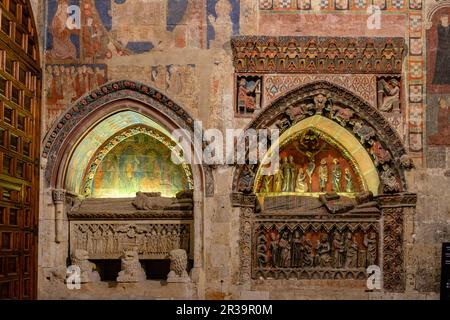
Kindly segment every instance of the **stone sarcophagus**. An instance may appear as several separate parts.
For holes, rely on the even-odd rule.
[[[193,227],[192,197],[180,196],[176,198],[163,198],[156,194],[149,194],[139,193],[135,199],[86,199],[78,207],[74,207],[68,214],[70,222],[70,251],[84,250],[89,254],[89,259],[96,260],[121,259],[125,251],[137,251],[139,259],[143,260],[160,259],[169,259],[171,251],[181,249],[186,251],[190,259],[193,255],[193,243],[192,239]]]

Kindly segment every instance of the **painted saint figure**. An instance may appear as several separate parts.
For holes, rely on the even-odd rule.
[[[349,168],[346,168],[345,171],[346,190],[347,193],[353,193],[354,191],[353,183],[351,174]]]
[[[295,192],[303,193],[307,191],[307,189],[306,176],[304,171],[303,168],[299,168],[296,180]]]
[[[437,116],[437,129],[436,133],[428,137],[430,144],[437,145],[445,145],[449,143],[450,137],[450,111],[449,102],[446,97],[439,97],[439,108]]]
[[[314,173],[316,167],[315,160],[312,158],[308,164],[306,172],[308,176],[308,180],[309,184],[308,183],[309,188],[309,192],[312,192],[312,177]]]
[[[281,169],[283,172],[283,177],[282,192],[289,192],[293,191],[292,187],[293,177],[294,168],[290,161],[290,157],[286,157],[284,158],[283,159],[283,164],[281,165]]]
[[[57,9],[50,26],[49,25],[49,30],[52,36],[52,48],[48,53],[50,58],[57,60],[70,59],[76,59],[77,51],[75,46],[70,37],[72,32],[67,26],[67,22],[69,18],[68,13],[69,4],[67,0],[62,1],[58,1],[58,5]]]
[[[446,85],[450,84],[450,36],[449,15],[444,15],[440,17],[440,22],[437,28],[438,39],[436,57],[436,65],[433,80],[433,85]]]
[[[263,180],[260,192],[263,193],[270,193],[272,190],[271,185],[273,178],[273,176],[269,176],[267,175],[263,177]]]
[[[326,158],[321,160],[321,165],[319,169],[319,187],[321,192],[325,191],[327,182],[328,180],[328,170]]]
[[[334,192],[341,192],[341,185],[342,173],[342,169],[339,163],[339,161],[338,159],[334,159],[333,161],[332,180],[332,187]]]
[[[273,193],[274,192],[279,193],[282,191],[283,179],[283,174],[281,170],[278,170],[274,177]]]

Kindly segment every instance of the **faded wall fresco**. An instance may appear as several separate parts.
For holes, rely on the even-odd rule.
[[[449,23],[450,15],[450,6],[439,9],[435,12],[431,18],[431,23],[427,32],[427,129],[427,133],[430,157],[431,159],[435,158],[433,154],[438,154],[443,147],[450,146],[450,48],[450,27]],[[446,163],[437,163],[433,161],[429,161],[429,165],[433,167],[436,164],[442,167]]]
[[[134,197],[137,192],[161,192],[162,196],[175,196],[177,192],[184,190],[189,187],[182,167],[174,164],[170,161],[171,154],[170,150],[161,143],[154,139],[144,134],[140,134],[127,139],[115,147],[105,156],[96,173],[93,184],[92,193],[92,197],[101,198]]]

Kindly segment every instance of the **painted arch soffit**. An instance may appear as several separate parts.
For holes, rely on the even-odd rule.
[[[99,122],[79,140],[70,156],[65,176],[65,189],[74,193],[89,196],[89,193],[85,193],[86,186],[91,180],[87,179],[87,171],[91,177],[96,172],[101,156],[105,156],[119,142],[127,138],[140,133],[147,135],[166,145],[172,151],[177,144],[168,131],[149,118],[143,115],[133,111],[126,110],[114,114],[107,117]],[[189,180],[189,184],[192,185],[192,175],[189,166],[185,165],[184,168]]]
[[[124,143],[128,140],[139,135],[144,135],[160,143],[163,148],[167,148],[170,153],[176,157],[178,163],[180,163],[187,181],[187,189],[193,189],[193,180],[192,171],[190,165],[185,162],[181,149],[175,140],[159,131],[154,128],[143,125],[136,125],[127,128],[117,133],[107,140],[96,152],[90,160],[88,165],[85,170],[82,181],[82,190],[79,191],[83,196],[88,197],[93,196],[92,191],[97,172],[100,166],[111,152],[122,143]]]
[[[186,129],[193,138],[194,132],[194,118],[183,108],[179,104],[155,89],[145,84],[136,81],[122,80],[110,82],[100,87],[79,99],[65,111],[47,134],[43,141],[42,157],[45,170],[45,180],[49,187],[58,188],[64,187],[58,181],[59,170],[68,165],[61,162],[64,158],[64,154],[68,145],[73,142],[73,135],[78,141],[80,137],[76,132],[81,128],[83,124],[88,123],[92,114],[113,103],[124,101],[135,101],[140,105],[138,109],[143,111],[150,116],[154,113],[167,120],[171,125],[171,130],[178,129]],[[204,164],[201,169],[204,173],[204,188],[206,196],[209,197],[214,194],[214,186],[212,168]]]
[[[301,121],[317,115],[326,118],[342,127],[360,143],[370,157],[378,173],[380,184],[379,194],[405,192],[407,188],[404,171],[413,168],[413,164],[406,151],[401,139],[382,114],[367,103],[345,89],[325,81],[321,81],[303,86],[294,90],[277,100],[265,109],[248,125],[248,129],[256,129],[276,128],[280,130],[280,136]],[[233,184],[233,192],[253,193],[256,174],[258,169],[257,165],[245,164],[236,168]]]

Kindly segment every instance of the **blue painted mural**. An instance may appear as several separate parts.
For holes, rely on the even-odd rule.
[[[240,17],[240,0],[207,0],[207,38],[208,48],[221,48],[228,41],[232,35],[238,35],[240,31],[239,23]]]

